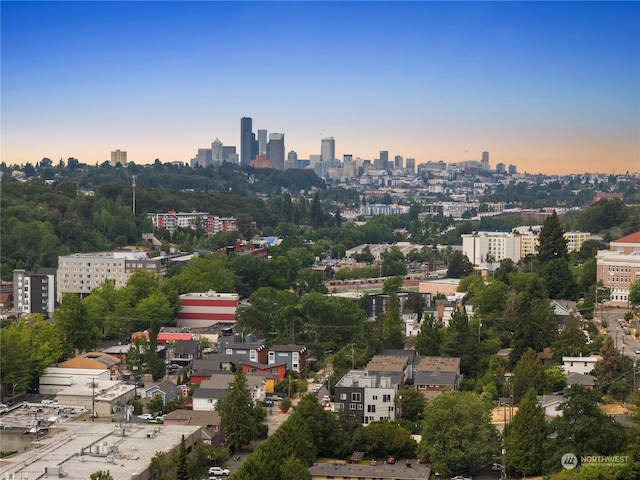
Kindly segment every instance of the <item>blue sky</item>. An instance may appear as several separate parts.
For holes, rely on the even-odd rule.
[[[73,157],[90,164],[107,160],[111,150],[122,149],[134,162],[188,160],[217,137],[226,145],[239,145],[240,117],[252,116],[254,128],[285,133],[285,151],[296,150],[300,159],[319,153],[321,137],[334,136],[337,156],[347,153],[373,161],[381,150],[421,162],[440,160],[451,162],[480,158],[482,150],[489,150],[492,167],[501,162],[532,173],[640,172],[640,2],[98,2],[1,2],[1,80],[2,160],[9,164]]]

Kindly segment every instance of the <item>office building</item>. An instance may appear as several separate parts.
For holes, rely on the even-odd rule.
[[[269,140],[267,144],[267,148],[266,159],[272,164],[273,168],[280,170],[284,170],[285,152],[284,137],[284,133],[273,133],[269,135]]]
[[[13,286],[14,308],[15,312],[19,315],[25,313],[40,313],[49,316],[53,314],[55,308],[56,292],[56,268],[41,268],[36,272],[30,272],[19,269],[13,271]]]
[[[252,118],[248,117],[242,117],[241,120],[241,165],[248,165],[259,153],[259,144],[252,130]]]
[[[127,153],[126,151],[122,151],[118,149],[118,150],[113,151],[111,152],[111,156],[110,165],[114,167],[119,163],[123,166],[126,166],[127,162]]]
[[[298,160],[297,152],[296,152],[292,150],[287,155],[287,160],[285,166],[285,170],[288,169],[294,169],[298,168],[297,162]]]
[[[194,160],[196,164],[202,167],[212,164],[212,149],[204,148],[199,148],[197,154]]]
[[[396,155],[394,158],[394,169],[402,169],[403,167],[403,157],[399,155]]]
[[[490,170],[489,156],[489,152],[483,150],[482,155],[481,164],[481,168],[484,170]]]
[[[406,161],[406,165],[405,167],[408,172],[413,174],[414,172],[415,174],[415,166],[416,168],[415,158],[407,158]]]
[[[222,151],[222,157],[225,162],[237,164],[238,162],[238,155],[236,152],[236,147],[234,146],[224,146],[223,144]]]
[[[328,137],[321,140],[321,161],[326,162],[332,163],[335,159],[335,142],[334,137]]]
[[[572,232],[565,232],[564,237],[567,241],[567,249],[569,253],[573,251],[579,251],[585,241],[589,240],[591,234],[588,232],[584,232],[574,231]]]
[[[496,166],[496,172],[500,174],[505,174],[506,172],[505,164],[503,163],[498,163]]]
[[[517,169],[516,165],[510,164],[508,167],[508,173],[511,174],[515,174],[517,173]]]
[[[380,168],[380,169],[387,170],[389,169],[389,155],[388,151],[380,151],[380,156],[379,158],[381,167]]]
[[[512,233],[500,232],[486,232],[476,232],[472,234],[462,234],[462,252],[471,262],[476,269],[486,269],[491,270],[497,268],[501,260],[508,258],[517,263],[521,258],[521,243],[520,235]]]
[[[223,152],[224,148],[223,143],[217,138],[212,144],[211,149],[212,153],[211,156],[213,164],[220,164],[224,158]]]
[[[267,130],[265,129],[259,129],[258,131],[257,129],[258,143],[259,147],[258,152],[259,154],[266,155],[267,151],[266,152],[267,146]]]

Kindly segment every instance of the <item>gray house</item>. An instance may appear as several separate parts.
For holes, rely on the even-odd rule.
[[[162,397],[163,403],[166,406],[168,402],[178,396],[178,392],[177,385],[169,380],[165,380],[157,385],[153,385],[145,390],[145,398],[152,398],[156,395],[160,395]]]

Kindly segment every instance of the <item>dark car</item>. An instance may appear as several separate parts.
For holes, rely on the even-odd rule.
[[[396,462],[396,457],[394,456],[388,456],[386,460],[385,459],[385,463],[390,464],[395,464]]]
[[[135,385],[136,387],[141,388],[145,387],[145,383],[140,381],[138,382],[136,382]]]

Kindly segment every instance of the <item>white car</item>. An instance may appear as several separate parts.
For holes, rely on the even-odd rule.
[[[152,420],[154,418],[152,414],[145,413],[147,414],[142,414],[138,416],[140,418],[146,420]]]
[[[228,476],[230,473],[230,471],[221,467],[210,467],[208,471],[209,476],[210,475],[221,475]]]

